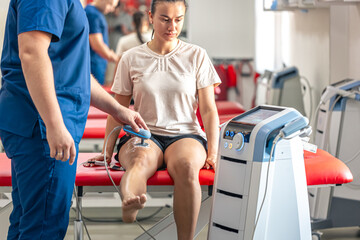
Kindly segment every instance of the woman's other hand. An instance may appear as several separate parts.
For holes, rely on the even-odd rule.
[[[89,159],[88,160],[84,165],[86,167],[92,167],[96,165],[95,163],[90,163],[93,162],[98,161],[102,161],[103,163],[104,159],[104,154],[102,153],[98,155]],[[110,164],[111,160],[111,156],[110,154],[108,155],[107,153],[106,158],[107,164]]]
[[[207,169],[213,168],[214,170],[216,169],[216,165],[217,155],[208,155],[206,160],[205,163],[204,168]]]

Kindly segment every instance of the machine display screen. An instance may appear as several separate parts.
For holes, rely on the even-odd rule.
[[[255,125],[268,118],[274,115],[283,109],[267,109],[259,108],[258,110],[254,111],[254,112],[244,116],[240,116],[237,118],[233,119],[233,121],[235,121],[247,124]]]

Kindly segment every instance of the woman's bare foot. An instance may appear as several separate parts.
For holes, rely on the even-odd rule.
[[[138,210],[144,208],[147,198],[145,194],[143,194],[139,196],[130,196],[124,197],[124,199],[122,203],[122,217],[124,222],[127,223],[131,223],[135,221]]]

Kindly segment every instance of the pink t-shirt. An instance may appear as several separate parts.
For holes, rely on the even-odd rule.
[[[213,85],[217,86],[221,81],[214,68],[205,50],[195,45],[179,41],[178,45],[169,53],[165,55],[161,55],[154,52],[148,47],[146,43],[125,52],[120,60],[112,89],[113,92],[121,95],[132,95],[134,100],[134,108],[143,118],[152,133],[161,135],[174,136],[185,134],[197,134],[205,137],[204,133],[201,129],[196,116],[196,111],[198,107],[198,89],[204,88]]]

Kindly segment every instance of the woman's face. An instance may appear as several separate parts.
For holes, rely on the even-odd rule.
[[[186,8],[184,3],[180,1],[176,2],[161,2],[157,3],[155,7],[155,12],[153,16],[150,11],[149,16],[150,21],[153,25],[154,31],[154,38],[165,41],[172,41],[177,40],[177,38],[181,32],[183,26],[185,13]]]

